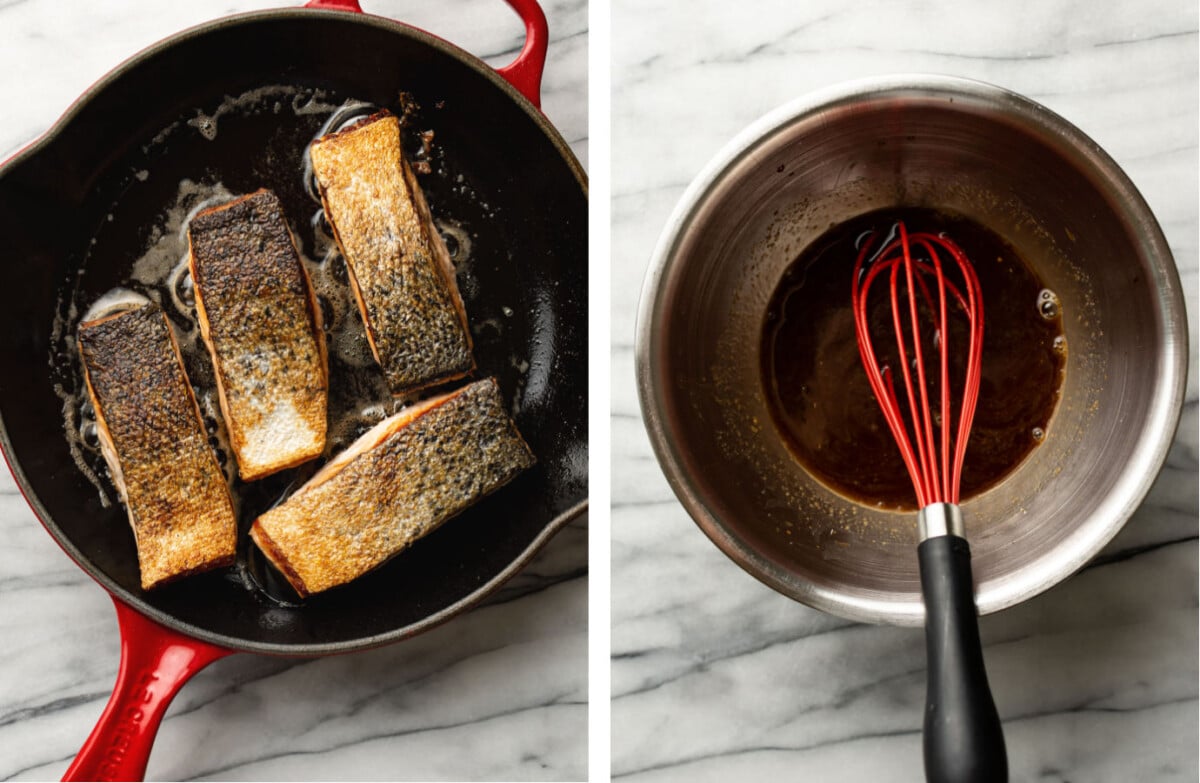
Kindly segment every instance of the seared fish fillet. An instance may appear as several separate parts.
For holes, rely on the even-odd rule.
[[[349,269],[349,276],[374,356],[382,368],[392,393],[398,395],[464,376],[475,368],[468,322],[449,255],[432,219],[420,188],[402,152],[398,118],[383,111],[350,128],[318,139],[309,149],[326,216]]]
[[[236,520],[228,488],[209,441],[172,332],[164,313],[156,305],[148,304],[80,324],[78,338],[88,391],[95,408],[102,449],[113,479],[126,506],[136,542],[143,590],[149,589],[169,580],[234,562],[236,544]]]
[[[425,401],[381,422],[328,464],[285,502],[260,516],[251,527],[251,538],[302,597],[348,582],[376,567],[533,464],[535,459],[506,412],[495,380],[484,379],[454,392]]]
[[[327,365],[319,309],[276,196],[268,190],[261,190],[221,206],[202,211],[191,220],[189,228],[190,264],[201,331],[213,362],[220,403],[242,479],[248,482],[321,455],[326,441]]]

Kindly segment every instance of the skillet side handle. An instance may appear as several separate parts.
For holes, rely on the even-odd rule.
[[[311,0],[303,7],[332,10],[341,10],[351,12],[362,13],[362,9],[358,0]]]
[[[523,48],[514,61],[508,65],[497,69],[497,73],[526,97],[536,108],[541,109],[540,92],[542,78],[546,63],[549,35],[546,17],[537,0],[506,0],[521,18],[525,26],[526,38]]]
[[[67,781],[84,780],[99,781],[142,780],[160,722],[173,697],[187,680],[210,663],[232,653],[232,651],[184,636],[144,617],[114,597],[121,638],[121,659],[113,694],[98,722],[62,779]]]
[[[507,81],[536,107],[540,110],[540,89],[547,56],[549,35],[546,17],[537,0],[506,0],[524,23],[526,35],[525,43],[513,62],[496,70],[499,75]],[[303,7],[361,13],[362,9],[358,0],[311,0]]]

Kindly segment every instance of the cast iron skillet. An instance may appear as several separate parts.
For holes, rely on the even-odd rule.
[[[524,19],[528,39],[516,62],[497,73],[475,58],[428,33],[358,12],[357,2],[325,3],[340,10],[288,9],[226,18],[182,33],[137,55],[90,89],[47,135],[0,167],[0,233],[6,244],[0,282],[0,442],[18,484],[41,521],[67,553],[113,596],[121,626],[122,660],[113,699],[67,775],[71,779],[140,779],[159,722],[176,690],[197,670],[232,651],[308,656],[359,650],[402,639],[432,627],[471,606],[520,569],[550,536],[586,508],[586,181],[564,141],[536,109],[547,40],[545,18],[534,0],[507,0]],[[332,103],[351,98],[400,112],[402,90],[420,107],[415,127],[435,130],[434,172],[420,178],[435,216],[458,222],[472,232],[470,269],[458,271],[476,338],[477,377],[496,376],[539,465],[375,572],[349,585],[292,606],[272,599],[255,573],[243,529],[296,475],[272,478],[243,510],[240,567],[191,578],[150,593],[141,592],[134,544],[119,502],[107,507],[72,459],[64,433],[62,402],[52,385],[79,383],[63,366],[53,324],[58,313],[72,335],[81,311],[104,291],[125,280],[182,179],[221,183],[236,194],[265,185],[276,189],[301,244],[312,237],[314,204],[305,192],[299,166],[305,146],[324,118],[268,96],[256,111],[228,111],[206,126],[196,118],[213,117],[227,97],[270,86],[310,96],[317,88]]]

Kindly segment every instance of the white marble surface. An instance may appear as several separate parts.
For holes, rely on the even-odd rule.
[[[982,622],[989,673],[1007,733],[1013,781],[1197,781],[1197,69],[1197,5],[1191,0],[1156,0],[1147,3],[1013,2],[757,2],[614,0],[613,30],[612,511],[613,776],[633,781],[807,780],[812,781],[914,781],[922,779],[919,734],[924,696],[924,644],[922,631],[850,623],[794,603],[764,587],[720,553],[692,523],[660,475],[640,419],[633,373],[633,327],[640,282],[660,229],[687,183],[730,137],[768,110],[808,91],[850,78],[904,71],[940,72],[986,80],[1026,94],[1076,123],[1110,152],[1146,197],[1166,232],[1186,289],[1192,347],[1186,408],[1166,469],[1127,528],[1087,570],[1046,594]]]
[[[150,779],[318,779],[577,780],[587,776],[587,521],[583,518],[559,534],[523,573],[483,606],[423,636],[375,651],[306,661],[239,655],[217,662],[186,685],[169,710],[148,768]],[[116,623],[109,597],[66,557],[35,520],[6,470],[0,472],[0,729],[0,779],[57,779],[89,732],[111,691],[119,655]],[[0,0],[0,161],[48,128],[77,96],[104,73],[141,48],[186,27],[233,12],[281,5],[280,1],[195,0],[185,3]],[[543,109],[587,165],[587,6],[583,0],[544,0],[552,35],[543,89]],[[514,57],[524,31],[502,0],[439,3],[367,1],[366,9],[421,26],[500,66]]]

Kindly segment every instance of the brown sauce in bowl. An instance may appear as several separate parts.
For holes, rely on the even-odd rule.
[[[835,226],[809,245],[788,269],[773,296],[765,318],[760,356],[764,388],[774,422],[796,459],[815,479],[852,501],[874,507],[908,510],[916,508],[916,499],[907,470],[868,383],[858,352],[851,303],[852,274],[860,242],[875,231],[874,248],[884,245],[901,220],[910,232],[941,232],[960,246],[975,267],[983,294],[985,327],[980,395],[962,472],[961,497],[963,501],[998,484],[1046,438],[1060,396],[1067,355],[1060,303],[1006,240],[969,218],[924,208],[894,208],[867,213]],[[898,362],[890,320],[886,278],[879,278],[871,289],[870,312],[873,339],[883,364]],[[952,313],[949,333],[951,388],[961,389],[966,345],[965,320]],[[933,347],[926,345],[926,367],[933,367]]]

